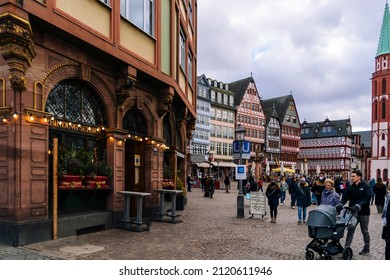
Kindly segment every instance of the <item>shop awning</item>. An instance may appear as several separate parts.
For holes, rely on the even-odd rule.
[[[236,164],[232,162],[219,162],[219,165],[218,163],[214,163],[214,166],[216,167],[220,166],[218,167],[236,167]]]
[[[209,168],[210,166],[210,164],[208,163],[196,163],[194,164],[201,168]],[[212,164],[211,164],[212,166],[214,165]]]

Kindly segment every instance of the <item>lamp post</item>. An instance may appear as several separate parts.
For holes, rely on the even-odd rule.
[[[239,157],[238,164],[241,165],[242,157],[243,142],[245,139],[246,129],[239,125],[238,126],[235,131],[235,137],[236,141],[239,141]],[[241,178],[238,182],[239,186],[239,192],[237,198],[237,218],[244,218],[244,199],[242,182]]]

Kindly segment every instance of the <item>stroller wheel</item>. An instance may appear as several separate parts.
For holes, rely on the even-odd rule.
[[[345,247],[347,248],[344,248],[342,255],[343,259],[346,260],[351,260],[353,256],[353,252],[351,248],[349,247]]]
[[[314,252],[311,250],[307,250],[305,256],[306,259],[309,260],[313,260],[314,258]]]

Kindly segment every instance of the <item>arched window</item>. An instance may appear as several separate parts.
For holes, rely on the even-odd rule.
[[[373,105],[373,112],[374,116],[373,116],[375,121],[379,120],[378,119],[378,103],[376,100]]]
[[[374,95],[377,96],[378,92],[378,85],[377,80],[375,80],[374,85]]]
[[[381,171],[382,170],[378,169],[376,171],[376,178],[381,178]]]
[[[385,132],[384,134],[383,132],[381,136],[382,140],[385,140]]]
[[[141,136],[146,136],[147,134],[147,123],[145,118],[141,111],[137,109],[132,109],[128,111],[127,111],[124,117],[123,124],[123,129],[128,130],[130,134],[133,134]]]
[[[385,119],[386,117],[386,101],[382,101],[381,103],[382,107],[382,119]]]
[[[382,94],[386,94],[386,78],[383,78],[382,81]]]
[[[100,99],[98,94],[86,82],[71,79],[62,81],[55,85],[55,86],[49,94],[46,103],[45,111],[52,113],[55,118],[71,121],[76,123],[94,126],[107,126],[107,121],[105,113],[105,108],[103,103]]]
[[[384,146],[382,146],[381,150],[381,154],[382,158],[384,156],[386,156],[386,150]]]
[[[388,169],[384,169],[383,172],[383,182],[387,182],[388,178]]]

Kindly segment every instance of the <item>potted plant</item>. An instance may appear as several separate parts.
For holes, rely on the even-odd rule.
[[[75,150],[77,149],[67,149],[61,146],[59,153],[58,168],[59,182],[59,186],[63,188],[79,188],[83,187],[82,182],[88,163],[91,159],[91,155],[83,149]]]
[[[108,177],[110,177],[112,173],[112,167],[102,162],[96,163],[98,162],[92,162],[87,166],[86,171],[86,175],[84,179],[84,183],[87,187],[98,188],[103,188],[108,187],[107,183]]]
[[[187,195],[185,186],[183,182],[179,176],[177,174],[175,178],[176,180],[176,190],[181,190],[182,192],[182,193],[177,195],[176,198],[176,210],[184,210],[184,207],[187,203]]]

